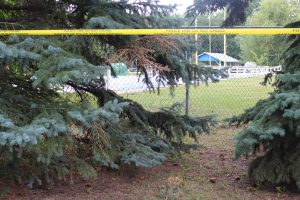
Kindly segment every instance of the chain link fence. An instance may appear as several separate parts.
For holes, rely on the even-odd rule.
[[[113,66],[115,71],[118,70],[118,76],[114,77],[109,75],[106,78],[107,88],[112,90],[126,98],[136,101],[142,105],[147,109],[153,111],[157,111],[162,108],[169,107],[176,103],[181,103],[183,114],[186,109],[186,105],[188,105],[189,114],[198,116],[212,114],[216,114],[218,119],[224,119],[242,113],[246,109],[255,105],[258,100],[267,98],[270,92],[274,90],[270,85],[264,86],[260,84],[263,80],[264,76],[269,73],[282,70],[280,64],[278,50],[266,55],[263,50],[267,48],[268,43],[276,41],[284,40],[284,38],[269,36],[237,36],[229,35],[225,37],[221,35],[198,35],[197,41],[195,41],[195,46],[197,47],[198,63],[203,66],[221,69],[228,66],[228,78],[223,78],[217,83],[201,84],[195,87],[191,84],[190,90],[188,96],[189,102],[186,104],[187,91],[184,83],[179,81],[174,94],[171,94],[170,89],[166,86],[161,85],[160,94],[155,91],[149,91],[141,76],[134,69],[128,68],[124,69],[124,64],[117,64]],[[253,53],[249,50],[249,55],[243,55],[240,49],[244,42],[259,40],[260,46],[249,46],[257,52],[263,52],[258,54]],[[22,25],[11,23],[1,23],[0,28],[10,30],[23,29]],[[196,52],[190,53],[185,52],[187,60],[195,64]],[[155,88],[158,86],[154,76],[151,78]],[[278,48],[285,49],[284,45],[289,46],[281,43]],[[260,66],[261,62],[267,63],[268,66]],[[182,37],[189,37],[193,39],[196,36],[179,36]],[[240,62],[230,62],[232,58]]]
[[[267,98],[270,92],[274,90],[270,85],[264,86],[260,84],[266,74],[281,70],[280,63],[273,66],[260,66],[252,60],[246,63],[241,61],[240,54],[236,41],[236,37],[232,36],[227,37],[225,44],[223,36],[198,36],[198,61],[199,65],[221,69],[225,67],[228,68],[228,78],[221,79],[218,83],[200,84],[200,86],[195,86],[191,85],[188,97],[189,97],[188,108],[190,115],[199,115],[216,114],[218,119],[224,119],[242,113],[246,109],[255,105],[258,100]],[[131,99],[140,103],[147,109],[153,111],[157,111],[162,108],[171,106],[176,103],[182,103],[182,113],[185,110],[187,94],[185,84],[180,80],[173,96],[171,95],[170,90],[167,86],[161,88],[160,93],[148,90],[146,84],[142,82],[143,77],[139,77],[137,73],[130,69],[128,73],[115,78],[111,77],[107,80],[107,87],[126,98]],[[195,62],[195,52],[189,56],[190,62]],[[156,85],[155,77],[151,77],[155,87]],[[224,54],[224,45],[226,49],[227,55]]]

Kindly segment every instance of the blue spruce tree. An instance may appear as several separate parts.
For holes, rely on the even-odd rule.
[[[167,81],[173,90],[177,80],[181,77],[188,84],[194,79],[206,81],[210,78],[215,80],[214,75],[202,68],[192,66],[185,61],[181,51],[182,46],[175,47],[177,42],[164,36],[61,36],[52,37],[1,36],[0,41],[0,168],[0,176],[7,176],[20,182],[26,182],[29,187],[52,182],[74,172],[78,172],[85,178],[96,176],[96,168],[100,166],[118,168],[123,163],[139,167],[149,167],[162,164],[168,154],[173,154],[193,147],[183,143],[184,136],[188,134],[195,138],[200,133],[209,133],[210,127],[216,124],[214,117],[190,117],[177,112],[176,106],[156,112],[147,111],[140,104],[123,98],[105,87],[105,75],[111,68],[110,59],[135,63],[138,69],[144,76],[149,89],[155,89],[148,76],[149,68],[159,75],[159,81]],[[178,26],[178,21],[168,15],[175,7],[159,5],[151,1],[141,1],[134,3],[123,1],[97,0],[69,0],[29,1],[0,1],[1,27],[6,28],[30,29],[81,28],[157,28]],[[67,87],[73,88],[77,95],[65,95],[62,91]]]
[[[300,61],[300,35],[289,36],[288,42],[289,46],[282,57],[284,62],[283,67],[283,72],[277,75],[274,85],[276,89],[269,98],[258,102],[254,107],[247,110],[244,114],[230,119],[230,123],[243,124],[247,124],[247,128],[237,135],[236,153],[236,157],[244,156],[261,151],[262,156],[258,157],[250,163],[248,174],[250,179],[257,185],[267,184],[280,185],[292,185],[297,186],[300,190]],[[245,21],[248,12],[247,8],[252,0],[197,0],[189,10],[190,15],[194,15],[228,7],[229,10],[227,19],[224,23],[225,26],[235,25]],[[295,28],[300,26],[300,22],[296,22],[286,26],[290,28]],[[266,76],[264,84],[269,82],[270,76]]]
[[[275,85],[276,89],[268,99],[258,102],[255,107],[248,110],[242,115],[232,119],[231,122],[244,123],[249,123],[248,127],[237,136],[236,157],[246,156],[253,152],[254,153],[263,149],[264,155],[257,158],[250,164],[248,173],[251,180],[255,183],[261,185],[261,184],[270,183],[274,185],[295,185],[300,189],[300,137],[300,74],[299,57],[298,53],[299,49],[299,36],[290,36],[291,45],[286,51],[283,57],[284,61],[284,72],[276,76],[276,80]],[[297,28],[300,23],[295,23],[288,26]]]

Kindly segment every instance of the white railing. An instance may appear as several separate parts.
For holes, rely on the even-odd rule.
[[[269,73],[272,73],[278,71],[282,71],[282,66],[275,66],[271,67],[267,66],[251,67],[240,66],[237,66],[233,67],[229,67],[228,71],[229,77],[230,78],[241,78],[250,77],[263,76]]]

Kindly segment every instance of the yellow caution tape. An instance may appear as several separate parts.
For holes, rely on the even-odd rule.
[[[31,36],[37,35],[41,36],[46,35],[44,36],[63,35],[193,35],[197,34],[202,35],[285,35],[294,34],[292,35],[300,34],[300,28],[231,28],[227,29],[82,29],[60,30],[0,30],[0,35],[33,35]]]

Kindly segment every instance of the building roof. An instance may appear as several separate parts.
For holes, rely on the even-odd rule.
[[[230,56],[222,54],[223,53],[213,53],[205,52],[203,53],[202,54],[198,56],[198,61],[203,62],[207,62],[211,61],[216,62],[227,62],[236,63],[240,61]]]

